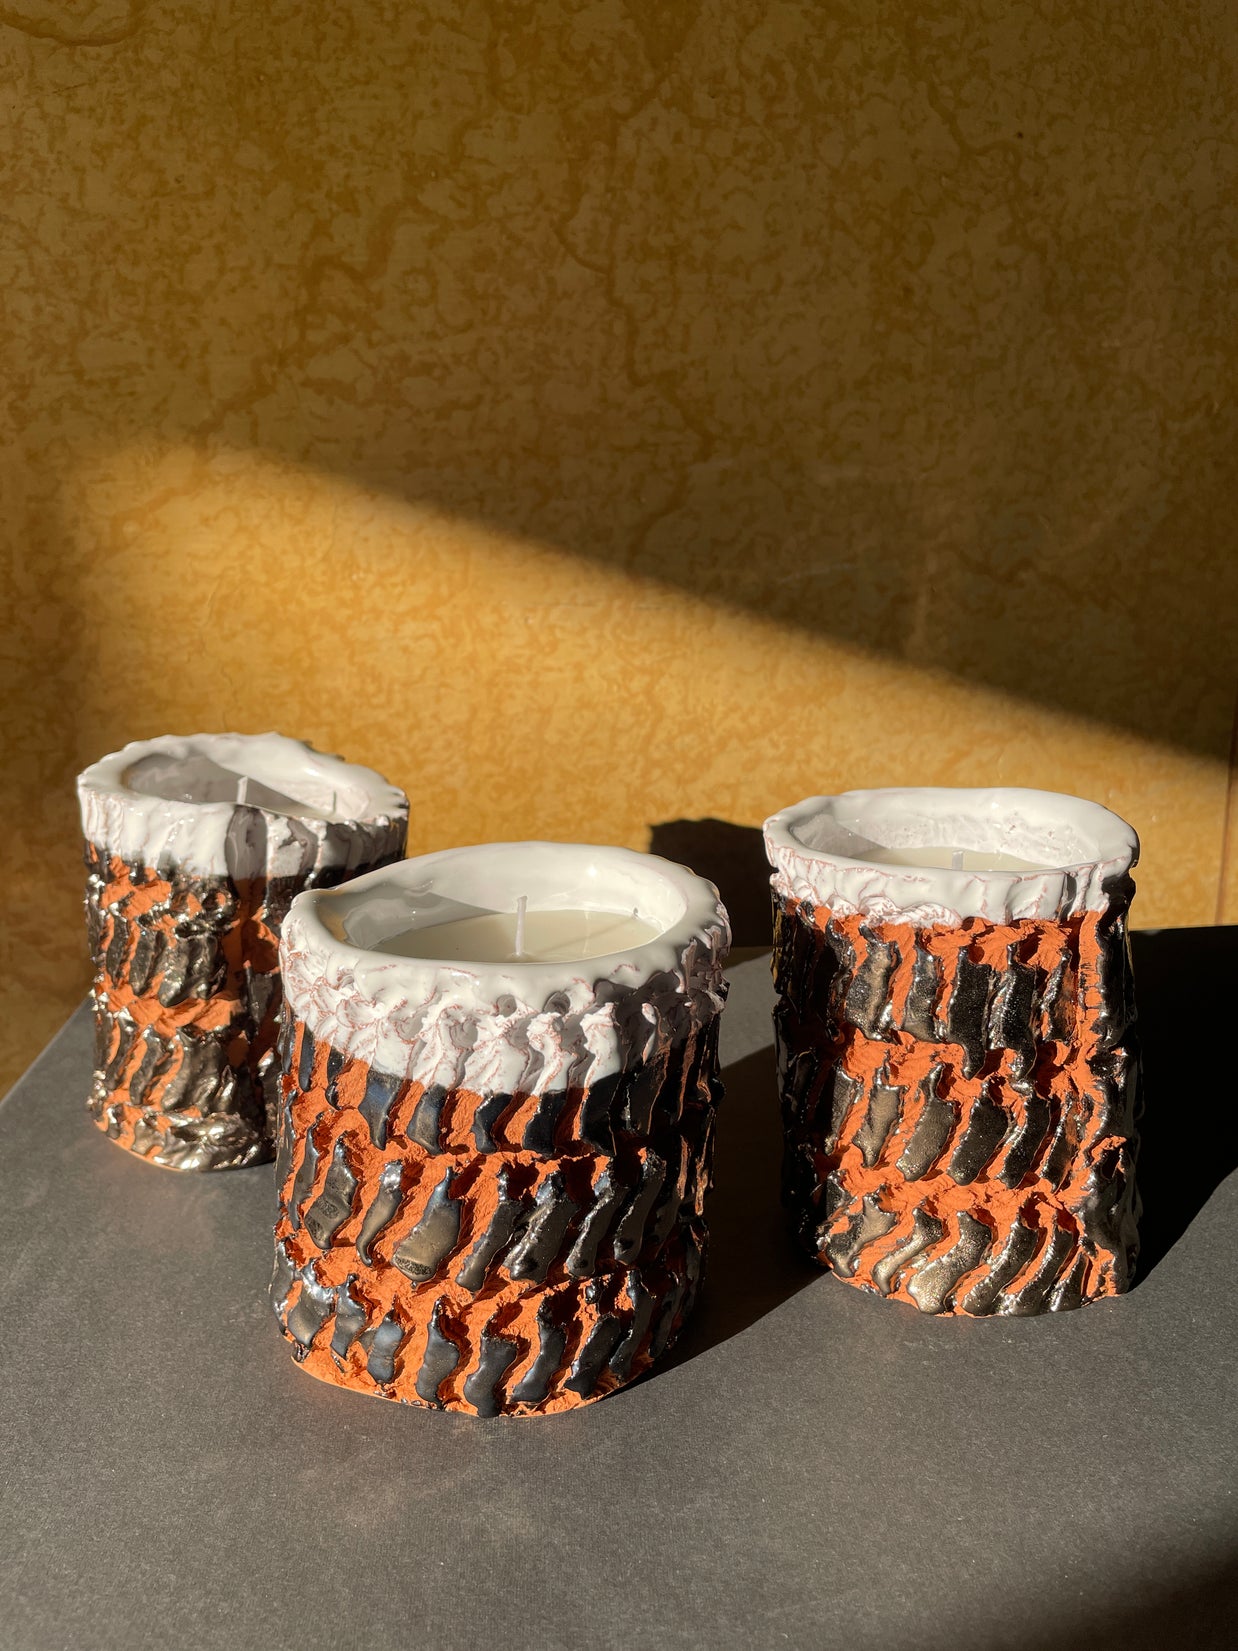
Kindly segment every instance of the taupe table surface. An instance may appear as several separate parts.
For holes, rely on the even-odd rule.
[[[1136,937],[1139,989],[1150,1059],[1146,1195],[1151,1269],[1127,1298],[1034,1320],[938,1321],[861,1294],[799,1261],[784,1236],[777,1198],[778,1135],[765,959],[737,965],[723,1043],[728,1093],[721,1119],[710,1276],[698,1315],[666,1368],[600,1404],[561,1418],[482,1422],[366,1400],[319,1384],[295,1368],[266,1305],[273,1198],[270,1168],[195,1177],[157,1171],[116,1150],[86,1119],[90,1025],[80,1010],[0,1107],[0,1399],[0,1648],[75,1648],[510,1647],[1015,1647],[1225,1645],[1235,1643],[1238,1521],[1235,1473],[1238,1217],[1233,1091],[1213,1052],[1226,1027],[1203,1002],[1233,952],[1233,930]]]

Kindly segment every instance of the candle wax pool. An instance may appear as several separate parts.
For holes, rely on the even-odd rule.
[[[516,952],[516,913],[486,913],[431,926],[410,928],[371,942],[373,949],[398,956],[465,963],[522,962],[573,962],[637,948],[656,938],[660,931],[630,914],[591,910],[527,910],[524,920],[523,949]]]
[[[1028,872],[1051,869],[1044,864],[1028,861],[1000,851],[961,850],[946,845],[925,847],[876,848],[863,854],[864,861],[879,865],[917,867],[975,872],[990,871]]]
[[[202,804],[241,803],[271,812],[310,819],[329,818],[322,811],[270,787],[257,778],[220,765],[208,757],[195,754],[183,759],[158,753],[143,758],[125,771],[124,782],[130,790],[169,801]]]

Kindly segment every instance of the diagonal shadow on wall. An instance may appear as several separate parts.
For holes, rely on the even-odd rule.
[[[34,428],[53,374],[70,365],[73,395],[52,400],[70,443],[175,442],[270,453],[706,596],[770,620],[1221,759],[1228,750],[1238,651],[1238,561],[1233,555],[1238,289],[1223,273],[1238,232],[1238,161],[1223,139],[1234,100],[1233,24],[1221,10],[1187,39],[1171,15],[1139,8],[1120,53],[1102,16],[1073,17],[1068,48],[1049,23],[1015,23],[948,6],[929,29],[896,5],[860,22],[825,8],[695,3],[676,12],[633,0],[610,10],[353,6],[286,16],[251,7],[152,7],[90,48],[90,77],[54,39],[16,35],[32,109],[55,139],[24,149],[25,184],[6,230],[41,317],[14,335],[8,365],[23,428]],[[40,340],[71,340],[72,361],[42,357]]]

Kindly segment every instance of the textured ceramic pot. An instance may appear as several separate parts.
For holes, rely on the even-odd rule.
[[[775,902],[776,1033],[785,1139],[784,1196],[801,1243],[838,1278],[930,1313],[1029,1314],[1071,1308],[1127,1289],[1137,1251],[1136,1132],[1141,1081],[1126,925],[1138,844],[1131,827],[1099,805],[1042,791],[906,789],[816,797],[773,816],[764,827]]]
[[[270,734],[167,737],[132,744],[86,769],[78,778],[87,870],[87,919],[95,970],[96,1071],[88,1105],[95,1122],[119,1145],[156,1165],[185,1171],[236,1168],[271,1158],[277,1085],[278,945],[280,923],[294,896],[307,887],[332,884],[399,857],[405,842],[408,799],[373,771],[316,753],[303,743]]]
[[[628,851],[553,844],[512,844],[446,851],[293,902],[280,943],[287,1000],[273,1307],[302,1367],[323,1380],[370,1395],[485,1416],[553,1413],[593,1401],[648,1369],[672,1343],[694,1303],[707,1242],[704,1203],[710,1180],[718,1084],[717,1029],[729,928],[715,889],[680,866]],[[399,955],[395,931],[460,911],[509,910],[519,889],[532,910],[565,904],[636,915],[657,937],[623,952],[572,962],[450,963]]]

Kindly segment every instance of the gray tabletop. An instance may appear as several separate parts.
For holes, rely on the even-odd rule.
[[[1149,1048],[1148,1271],[1130,1296],[1060,1316],[1018,1321],[931,1320],[822,1276],[789,1249],[777,1201],[778,1135],[765,959],[736,966],[722,1045],[728,1092],[720,1122],[710,1278],[696,1319],[666,1367],[602,1403],[563,1417],[489,1422],[398,1407],[322,1386],[295,1368],[266,1305],[274,1197],[269,1168],[196,1177],[154,1170],[117,1150],[85,1118],[90,1026],[80,1010],[0,1108],[0,1449],[0,1647],[53,1648],[514,1647],[1054,1647],[1234,1644],[1238,1566],[1234,1409],[1238,1318],[1234,1098],[1211,1047],[1173,1037],[1187,1011],[1209,1039],[1225,1025],[1199,1021],[1199,992],[1233,952],[1233,931],[1139,937],[1139,985]]]

